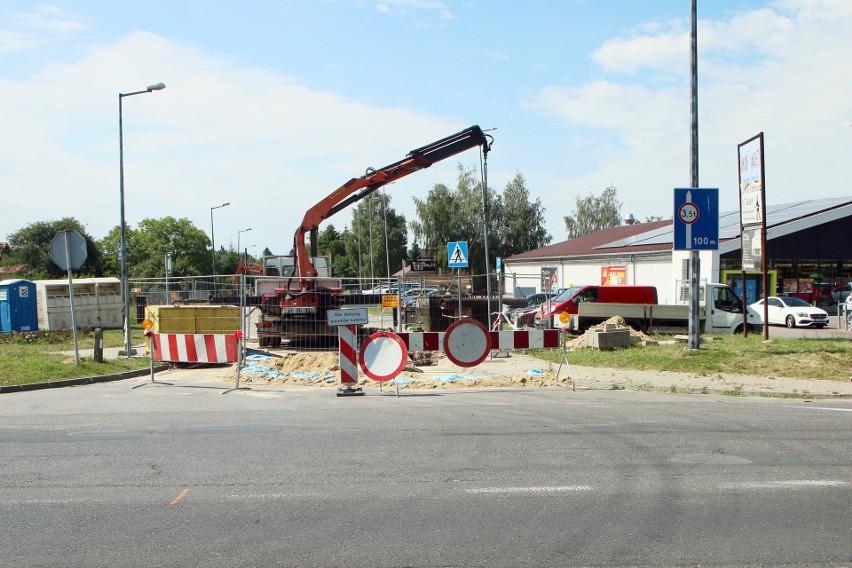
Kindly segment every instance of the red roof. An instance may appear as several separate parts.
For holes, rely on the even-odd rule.
[[[672,219],[654,222],[625,225],[602,230],[579,237],[509,257],[506,261],[546,258],[609,254],[628,252],[644,252],[672,250],[672,243],[643,244],[641,238],[634,244],[627,246],[619,246],[607,247],[611,243],[615,244],[620,241],[662,228],[672,226]]]

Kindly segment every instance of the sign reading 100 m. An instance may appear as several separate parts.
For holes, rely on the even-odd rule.
[[[674,233],[673,250],[695,250],[718,249],[718,229],[719,221],[718,198],[718,188],[675,188],[674,193]]]

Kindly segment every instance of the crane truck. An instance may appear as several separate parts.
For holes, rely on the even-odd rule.
[[[317,231],[322,222],[340,211],[365,198],[381,187],[472,148],[480,147],[485,159],[493,141],[478,125],[466,129],[409,152],[404,159],[377,170],[369,168],[363,176],[349,180],[308,210],[294,236],[295,264],[285,286],[261,297],[260,316],[257,327],[260,346],[280,346],[284,340],[290,344],[297,341],[330,342],[336,340],[338,330],[328,326],[327,310],[366,302],[357,294],[344,294],[338,280],[320,277],[313,260],[317,255]],[[311,248],[309,252],[306,240],[309,235]]]

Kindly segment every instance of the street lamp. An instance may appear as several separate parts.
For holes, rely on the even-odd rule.
[[[126,236],[125,206],[124,187],[123,142],[122,102],[125,97],[166,89],[166,85],[161,82],[149,86],[144,90],[127,93],[119,93],[119,140],[120,162],[120,241],[121,281],[124,309],[125,345],[125,354],[128,359],[132,356],[131,345],[130,316],[130,298],[127,271]]]
[[[238,230],[237,252],[239,258],[240,252],[240,237],[242,232],[247,232],[252,230],[252,228],[247,228],[242,230]]]
[[[215,255],[215,239],[214,234],[213,215],[213,211],[216,209],[225,207],[230,205],[230,202],[226,202],[221,205],[212,207],[210,208],[211,228],[212,257],[212,262],[213,276],[217,275],[216,274]]]

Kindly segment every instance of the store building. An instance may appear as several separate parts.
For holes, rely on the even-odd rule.
[[[504,285],[506,292],[533,289],[537,292],[579,284],[636,284],[657,286],[660,303],[686,303],[689,295],[685,292],[688,279],[689,251],[673,251],[673,222],[668,220],[641,224],[626,224],[530,251],[504,259]],[[838,197],[767,206],[766,260],[770,294],[787,293],[799,295],[821,305],[831,305],[831,289],[852,281],[852,197]],[[739,215],[738,210],[719,214],[719,250],[699,251],[701,281],[729,283],[741,292],[743,288]],[[745,288],[749,302],[763,296],[761,271],[746,272]]]

